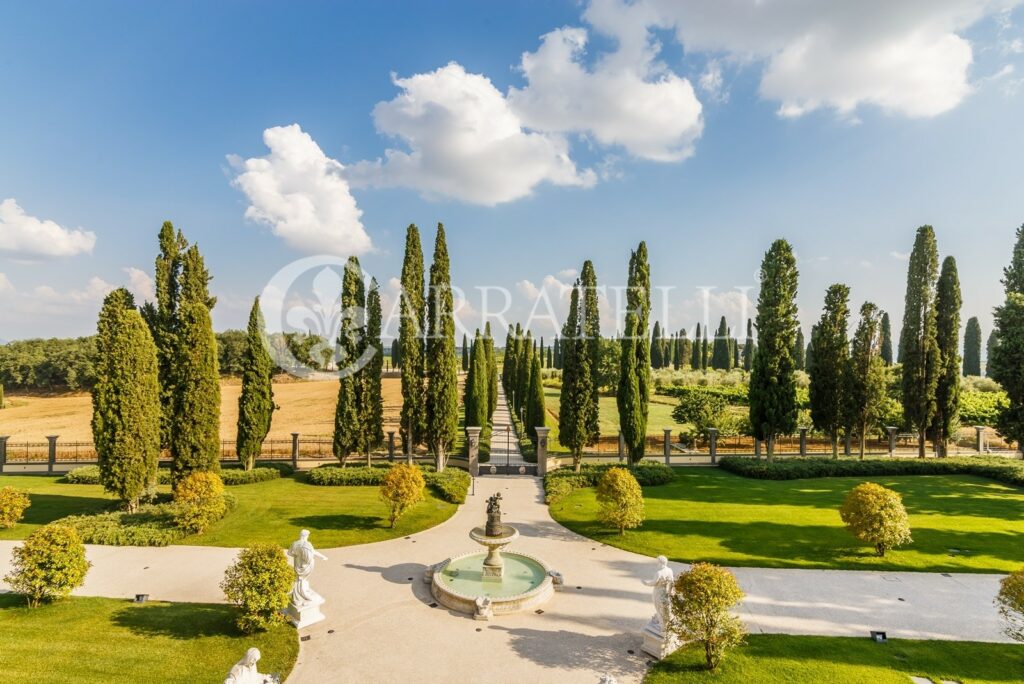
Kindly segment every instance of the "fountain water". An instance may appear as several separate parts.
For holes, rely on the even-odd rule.
[[[501,522],[501,496],[499,492],[488,499],[486,524],[472,529],[469,534],[470,538],[487,548],[487,553],[477,552],[453,557],[429,569],[424,579],[431,583],[432,594],[439,603],[453,610],[472,614],[479,619],[488,619],[492,616],[532,609],[548,600],[554,591],[552,572],[543,561],[526,554],[502,550],[520,536],[517,529]]]

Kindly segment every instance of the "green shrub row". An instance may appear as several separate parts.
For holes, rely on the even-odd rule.
[[[290,464],[280,463],[268,463],[259,465],[250,471],[246,471],[240,468],[224,468],[219,473],[224,484],[229,486],[247,484],[268,481],[289,475],[294,471]],[[99,465],[88,465],[73,469],[64,475],[63,482],[70,484],[89,484],[96,485],[101,484]],[[167,485],[171,484],[171,474],[169,470],[161,467],[158,471],[158,484]]]
[[[985,477],[1008,485],[1024,486],[1024,461],[988,456],[920,459],[910,458],[839,459],[819,458],[788,458],[771,462],[743,457],[728,456],[720,459],[719,464],[723,469],[749,478],[771,480],[784,480],[827,477],[850,476],[936,475],[965,474]]]
[[[248,471],[241,469],[222,469],[219,473],[224,485],[230,486],[257,483],[282,478],[282,470],[272,467],[255,467]]]
[[[377,464],[372,466],[342,467],[333,464],[320,466],[308,472],[306,478],[308,483],[320,486],[379,486],[391,464]],[[443,500],[458,504],[464,503],[467,495],[471,480],[467,471],[452,467],[438,474],[433,465],[420,465],[427,485]]]
[[[568,468],[563,468],[547,473],[544,478],[545,495],[547,503],[555,503],[577,489],[596,486],[605,472],[614,467],[624,467],[617,464],[584,464],[581,468],[581,472],[577,473]],[[675,479],[675,472],[672,468],[661,463],[649,462],[642,462],[629,469],[641,486],[655,486],[665,484]]]

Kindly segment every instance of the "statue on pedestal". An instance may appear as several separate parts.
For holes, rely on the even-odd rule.
[[[277,675],[264,674],[257,672],[257,664],[262,656],[258,648],[250,648],[242,659],[235,664],[229,672],[223,684],[279,684],[280,680]]]
[[[487,507],[487,520],[485,530],[486,536],[494,537],[501,536],[502,532],[501,515],[501,495],[500,492],[488,498]]]
[[[301,530],[299,539],[290,545],[287,553],[292,559],[296,577],[291,593],[290,604],[284,613],[299,629],[324,619],[318,607],[324,603],[324,599],[312,589],[309,583],[309,577],[314,568],[316,559],[327,560],[327,557],[315,550],[309,539],[309,530]]]
[[[643,581],[644,585],[653,587],[652,597],[655,609],[655,613],[642,631],[643,640],[642,649],[660,660],[678,648],[678,641],[670,629],[672,614],[672,599],[675,581],[674,573],[668,564],[666,556],[657,556],[658,568],[651,579]]]

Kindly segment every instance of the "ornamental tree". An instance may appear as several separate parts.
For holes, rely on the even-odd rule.
[[[229,602],[241,610],[235,622],[243,633],[250,634],[268,629],[285,621],[282,610],[289,604],[289,592],[295,580],[295,573],[288,561],[283,549],[274,544],[256,543],[240,551],[236,560],[226,571],[220,586]]]
[[[840,515],[848,530],[858,539],[873,545],[878,556],[884,556],[887,550],[911,543],[911,533],[906,509],[898,492],[874,483],[862,483],[849,492],[844,501],[840,510]]]
[[[29,607],[36,608],[42,602],[49,602],[64,598],[83,584],[91,564],[86,558],[85,548],[77,531],[71,525],[52,523],[34,531],[19,545],[11,551],[11,572],[3,578],[13,591],[26,597]]]
[[[959,350],[960,311],[962,300],[955,259],[948,255],[943,261],[937,285],[936,302],[936,340],[938,355],[936,372],[935,413],[932,423],[932,430],[939,457],[947,456],[948,442],[956,435],[960,426],[959,409],[960,399],[961,361]]]
[[[828,434],[831,442],[833,458],[838,458],[838,432],[847,422],[848,387],[847,376],[849,360],[849,344],[847,333],[849,322],[849,287],[838,283],[830,286],[826,292],[823,312],[817,326],[814,338],[813,363],[809,370],[810,378],[809,392],[811,415],[815,428]],[[802,348],[802,340],[798,334],[798,348]]]
[[[981,376],[981,357],[982,335],[979,321],[977,317],[970,317],[967,322],[965,328],[963,348],[963,376]]]
[[[731,611],[745,596],[732,573],[727,569],[708,563],[699,562],[693,564],[689,570],[680,574],[675,580],[675,590],[672,596],[672,619],[668,628],[683,642],[693,641],[704,647],[705,663],[708,670],[716,669],[730,649],[742,644],[745,633],[742,623]]]
[[[633,474],[624,468],[616,467],[605,472],[598,484],[596,491],[596,498],[599,506],[598,517],[605,524],[618,530],[619,534],[623,534],[625,529],[632,529],[642,525],[645,515],[642,489]]]
[[[425,482],[421,469],[417,466],[409,464],[398,464],[388,468],[382,479],[379,492],[380,499],[389,507],[389,527],[394,528],[399,518],[410,508],[423,499],[423,493]]]
[[[919,227],[909,262],[903,323],[899,345],[902,368],[902,401],[905,419],[918,432],[918,455],[923,459],[926,454],[926,437],[936,413],[936,389],[940,359],[936,335],[936,285],[938,274],[938,258],[934,231],[930,225]]]
[[[1006,623],[1004,631],[1008,636],[1016,641],[1024,641],[1024,569],[1020,569],[1011,573],[1000,581],[1000,588],[995,602]]]
[[[846,404],[847,420],[858,431],[859,458],[864,459],[866,435],[869,429],[876,423],[886,401],[887,372],[880,354],[881,344],[881,332],[878,309],[872,302],[865,302],[860,309],[860,319],[852,341],[846,381]]]
[[[264,322],[258,297],[256,297],[250,313],[242,362],[242,381],[238,404],[238,415],[236,445],[236,453],[245,470],[251,470],[262,449],[262,444],[270,429],[273,412],[276,408],[273,399],[272,376],[274,366],[268,351]]]

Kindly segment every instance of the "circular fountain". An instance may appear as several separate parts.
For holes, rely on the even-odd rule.
[[[561,577],[550,570],[544,562],[530,555],[502,550],[520,536],[514,527],[501,523],[501,494],[488,498],[486,525],[473,528],[469,534],[470,538],[487,548],[486,552],[468,553],[448,559],[428,570],[432,593],[436,600],[449,609],[471,614],[478,619],[489,619],[493,616],[533,609],[548,600],[554,591],[555,578]]]

